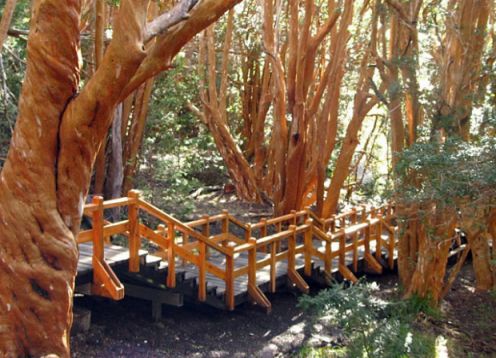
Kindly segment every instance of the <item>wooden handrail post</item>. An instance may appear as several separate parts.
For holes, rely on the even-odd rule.
[[[345,256],[346,252],[345,249],[346,237],[345,233],[345,229],[344,227],[340,229],[339,244],[339,265],[346,266],[345,263]]]
[[[203,218],[206,222],[203,227],[203,228],[202,232],[203,236],[208,237],[206,238],[210,237],[210,219],[209,215],[206,215],[202,216],[202,220]]]
[[[361,204],[363,205],[360,206],[361,210],[361,221],[364,222],[367,220],[368,214],[366,205]],[[371,214],[373,210],[374,210],[372,206],[371,210]]]
[[[304,258],[305,262],[304,271],[306,276],[311,276],[312,272],[312,263],[313,241],[313,220],[311,219],[307,219],[305,223],[309,226],[307,230],[305,231],[304,236]]]
[[[305,222],[309,219],[311,218],[310,211],[310,207],[308,206],[307,205],[304,209],[305,213],[303,217],[304,222]]]
[[[248,251],[248,284],[252,284],[252,285],[256,286],[257,256],[257,240],[254,238],[250,238],[248,242],[254,246]]]
[[[199,301],[203,302],[206,301],[206,248],[206,243],[204,242],[200,242],[199,249],[199,257],[198,255],[199,262],[198,269],[199,275],[198,282],[199,280],[198,287],[198,297]]]
[[[394,260],[395,240],[395,234],[393,229],[393,232],[389,231],[388,230],[389,236],[389,240],[388,261],[389,267],[391,270],[394,269]]]
[[[292,232],[288,239],[288,271],[291,270],[295,270],[296,260],[295,261],[296,251],[296,225],[290,225],[289,230],[292,231]]]
[[[358,271],[358,232],[354,232],[352,235],[353,243],[353,271],[356,272]],[[358,223],[358,218],[357,209],[353,207],[352,212],[352,225]],[[366,218],[366,211],[364,207],[362,205],[361,219],[362,223]]]
[[[356,224],[357,223],[357,219],[358,215],[357,214],[357,210],[356,208],[352,208],[351,213],[351,222],[352,224]]]
[[[248,242],[252,245],[248,252],[248,293],[251,299],[256,303],[263,307],[270,313],[271,308],[271,304],[265,295],[260,289],[257,284],[256,278],[257,266],[257,242],[256,238],[250,238]]]
[[[288,257],[287,261],[288,265],[287,272],[289,280],[301,291],[305,293],[309,293],[309,287],[308,285],[296,270],[296,237],[297,233],[296,232],[297,228],[296,225],[292,225],[288,228],[292,231],[288,239]]]
[[[365,250],[365,255],[370,254],[370,243],[371,225],[371,221],[369,220],[367,220],[368,225],[367,226],[364,230],[365,230],[365,238],[364,242]]]
[[[279,241],[278,240],[275,244],[274,248],[276,252],[280,252],[281,242]],[[282,222],[278,222],[276,225],[276,230],[278,233],[282,231]]]
[[[185,247],[190,243],[189,236],[188,234],[182,233],[182,243],[183,247]],[[183,266],[187,264],[187,260],[183,258],[182,260],[182,264]]]
[[[266,237],[267,235],[267,219],[265,218],[261,220],[262,224],[261,231],[261,237]],[[263,252],[267,252],[267,245],[264,245],[261,250]]]
[[[174,223],[170,222],[167,225],[168,234],[167,232],[168,251],[167,249],[168,264],[167,287],[172,288],[176,288],[176,283],[175,260],[175,227]]]
[[[202,231],[202,235],[206,238],[208,239],[210,236],[210,219],[209,215],[205,215],[202,217],[206,222],[203,227]],[[208,260],[209,255],[209,251],[207,246],[206,253],[206,257]]]
[[[226,234],[229,233],[229,214],[228,210],[223,210],[222,212],[224,216],[224,217],[222,220],[222,233]]]
[[[329,228],[332,234],[333,233],[334,233],[336,229],[336,215],[332,215],[331,217],[332,221],[331,220],[330,228]],[[324,232],[327,232],[325,229]]]
[[[295,225],[296,227],[297,223],[297,211],[295,210],[291,210],[291,215],[293,215],[292,224],[293,225]]]
[[[382,214],[380,213],[377,215],[378,221],[375,228],[376,248],[376,250],[375,255],[378,260],[382,257],[382,234],[383,230],[382,221]]]
[[[118,301],[124,297],[124,287],[110,267],[105,261],[104,244],[104,202],[103,198],[99,196],[94,196],[93,202],[98,208],[92,212],[93,224],[93,254],[92,258],[93,276],[92,288],[91,289],[92,294],[111,298]]]
[[[231,311],[235,309],[234,285],[234,254],[233,247],[229,247],[230,253],[226,255],[225,276],[225,300],[227,309]]]
[[[246,225],[245,236],[245,241],[248,243],[250,240],[252,236],[252,225],[253,224],[249,223]]]
[[[369,265],[371,269],[378,273],[382,273],[382,267],[380,263],[371,255],[370,250],[371,232],[372,228],[372,224],[371,219],[368,219],[367,222],[368,225],[365,228],[365,252],[364,256],[365,260]]]
[[[270,292],[275,294],[277,286],[276,263],[276,258],[279,241],[275,242],[273,242],[270,246]]]
[[[135,200],[128,205],[129,234],[129,249],[130,253],[129,266],[129,272],[139,272],[140,268],[139,255],[139,251],[141,244],[140,236],[139,231],[139,207],[138,200],[140,196],[140,192],[136,190],[131,190],[128,194],[128,198]]]
[[[332,272],[332,260],[333,262],[332,255],[332,246],[331,242],[327,241],[325,243],[325,251],[324,270],[325,272],[329,278]]]
[[[93,254],[92,261],[104,262],[104,240],[103,236],[104,234],[104,227],[103,198],[100,196],[94,196],[92,202],[98,206],[97,210],[93,211],[92,216],[93,221],[92,225],[93,237]]]

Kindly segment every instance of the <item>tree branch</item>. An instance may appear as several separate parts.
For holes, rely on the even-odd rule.
[[[182,21],[176,22],[176,26],[171,26],[157,38],[156,42],[150,49],[147,56],[136,73],[131,79],[123,91],[121,99],[122,101],[132,92],[149,78],[171,67],[171,62],[174,57],[186,43],[190,41],[194,36],[221,17],[224,13],[243,0],[203,0],[189,10],[187,18]]]
[[[183,0],[175,6],[169,11],[159,16],[155,19],[148,23],[146,27],[146,31],[144,41],[146,43],[154,37],[161,35],[167,31],[168,29],[182,21],[186,20],[189,16],[189,12],[200,0]]]

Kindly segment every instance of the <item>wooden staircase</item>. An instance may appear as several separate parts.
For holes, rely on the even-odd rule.
[[[394,265],[396,240],[393,207],[385,206],[377,209],[361,207],[325,220],[318,217],[308,209],[275,218],[266,219],[254,224],[244,224],[225,211],[215,216],[207,216],[191,222],[183,223],[140,198],[138,192],[131,191],[128,197],[104,202],[100,197],[93,198],[93,203],[86,206],[84,213],[92,219],[92,229],[83,231],[79,234],[78,241],[81,245],[92,245],[92,294],[120,300],[125,294],[152,300],[155,306],[167,303],[182,305],[183,300],[208,304],[214,307],[231,310],[241,303],[251,301],[270,312],[272,304],[266,295],[288,286],[303,292],[309,292],[308,282],[314,281],[329,285],[334,277],[355,281],[363,261],[371,271],[381,274],[385,266],[391,270]],[[129,248],[121,248],[128,255],[125,264],[113,265],[108,263],[106,251],[112,235],[121,235],[127,238]],[[104,222],[104,210],[117,207],[127,207],[128,219],[115,223]],[[152,243],[156,250],[151,254],[143,251],[143,243]]]

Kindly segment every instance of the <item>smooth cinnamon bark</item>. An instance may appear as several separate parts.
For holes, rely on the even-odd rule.
[[[229,174],[236,189],[237,194],[240,198],[248,201],[259,202],[261,198],[254,174],[242,152],[235,142],[228,127],[227,98],[227,93],[229,58],[229,51],[232,44],[234,13],[231,9],[228,15],[225,38],[223,49],[221,69],[219,79],[216,72],[215,36],[213,27],[207,29],[200,42],[200,69],[201,85],[200,94],[204,109],[201,113],[197,110],[193,110],[207,126],[211,133],[217,148],[225,163]],[[221,83],[217,87],[217,81]]]
[[[60,117],[70,99],[76,92],[79,78],[78,69],[78,49],[80,4],[76,1],[47,0],[33,2],[33,15],[27,50],[28,54],[27,69],[19,104],[19,112],[7,159],[0,174],[0,284],[0,356],[43,356],[50,353],[68,357],[69,329],[71,322],[72,295],[78,255],[74,235],[68,228],[57,206],[57,174],[54,170],[58,159],[58,132]]]
[[[28,48],[27,70],[19,103],[19,113],[8,156],[0,175],[0,305],[0,356],[44,356],[52,354],[62,357],[70,357],[69,335],[72,319],[72,298],[78,258],[77,244],[75,238],[78,232],[84,204],[96,155],[112,122],[115,106],[124,99],[131,79],[133,88],[165,68],[160,64],[152,65],[147,60],[146,71],[135,77],[147,59],[155,55],[143,51],[148,0],[122,0],[114,24],[114,36],[105,54],[101,65],[79,94],[79,66],[78,55],[80,32],[81,0],[34,0]],[[161,35],[162,48],[156,46],[153,50],[171,59],[187,41],[215,20],[238,1],[205,0],[184,14],[181,21],[174,26],[174,30]]]
[[[106,21],[106,0],[96,0],[95,32],[95,60],[96,70],[101,65],[103,58],[105,47],[104,41]],[[105,179],[106,167],[106,141],[104,141],[96,158],[95,167],[94,194],[103,195]]]

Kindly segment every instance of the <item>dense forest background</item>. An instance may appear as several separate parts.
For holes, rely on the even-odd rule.
[[[346,208],[362,204],[377,205],[390,201],[395,205],[399,228],[398,266],[405,297],[420,296],[436,306],[449,291],[470,252],[478,290],[490,290],[496,288],[496,210],[494,198],[496,186],[496,42],[494,1],[485,0],[368,0],[360,1],[342,0],[266,1],[244,0],[183,47],[164,72],[158,71],[122,100],[110,104],[113,122],[101,147],[95,139],[96,160],[86,163],[92,173],[89,194],[101,194],[107,199],[125,196],[132,187],[142,190],[146,199],[183,219],[199,213],[195,206],[208,199],[258,204],[275,216],[310,206],[320,218],[329,218]],[[30,23],[30,1],[0,1],[0,8],[16,5],[0,57],[0,167],[8,162],[9,143],[14,139],[27,63],[27,41]],[[102,65],[114,37],[121,1],[82,1],[79,56],[81,63],[79,89],[83,89]],[[447,270],[448,252],[460,231],[467,244],[452,270]],[[147,11],[150,19],[174,7],[176,1],[151,1]],[[77,219],[77,196],[72,196],[70,213]],[[154,47],[155,38],[143,43],[144,50]],[[66,224],[73,234],[78,230],[76,223]],[[58,205],[64,207],[64,201],[58,198]]]
[[[147,92],[128,106],[123,142],[126,171],[125,187],[136,186],[167,204],[167,198],[178,198],[181,206],[172,205],[167,207],[186,214],[192,210],[191,193],[205,186],[219,187],[229,182],[239,187],[238,181],[223,160],[221,143],[216,147],[216,128],[201,116],[214,101],[206,91],[213,86],[222,86],[223,106],[220,110],[230,136],[252,168],[257,169],[254,141],[259,131],[257,146],[266,151],[271,145],[276,110],[269,106],[275,95],[268,87],[267,69],[270,58],[263,37],[263,12],[258,1],[246,1],[236,8],[232,17],[225,16],[209,33],[198,37],[176,57],[172,69],[155,77]],[[333,30],[335,38],[339,25],[344,39],[342,54],[324,55],[325,48],[337,39],[326,38],[315,53],[313,80],[319,81],[317,71],[323,72],[332,63],[332,70],[340,72],[331,84],[333,98],[331,120],[335,130],[330,158],[326,167],[327,189],[344,142],[354,114],[354,100],[364,81],[368,97],[376,97],[356,129],[357,139],[341,195],[355,203],[365,200],[377,202],[388,200],[394,187],[391,148],[393,134],[389,123],[392,110],[406,117],[404,127],[405,145],[428,143],[432,137],[434,122],[449,122],[451,114],[443,115],[439,113],[444,82],[461,80],[451,78],[457,70],[452,62],[444,63],[450,55],[449,29],[456,33],[457,21],[455,11],[462,11],[463,5],[448,1],[412,2],[358,2],[346,10],[342,2],[318,2],[314,4],[314,15],[309,30],[314,31],[331,16],[346,11],[351,11],[348,23],[338,24]],[[458,70],[466,83],[459,83],[462,100],[470,103],[469,126],[471,142],[480,146],[491,135],[494,124],[494,37],[492,8],[487,7],[487,25],[474,23],[478,27],[471,35],[479,41],[477,58]],[[0,109],[4,120],[0,124],[0,165],[5,158],[17,115],[18,101],[25,69],[26,45],[30,14],[29,1],[18,1],[2,55],[0,70],[2,79]],[[88,27],[82,34],[82,53],[91,57],[84,64],[83,77],[93,72],[96,65],[95,54],[94,17],[88,12]],[[278,10],[278,51],[287,51],[290,21],[286,8]],[[415,36],[402,34],[394,28],[394,16],[401,22],[407,22],[403,15],[413,19],[406,31],[415,31]],[[372,27],[385,34],[375,50],[370,49]],[[425,145],[423,151],[410,151],[407,165],[428,155]],[[108,37],[111,33],[111,13],[113,4],[109,2],[104,26]],[[265,191],[264,200],[275,203],[274,196],[260,184],[258,188],[248,188],[249,191]],[[253,115],[261,117],[259,104],[265,105],[262,127],[254,123]],[[395,45],[392,36],[394,31],[408,38]],[[370,73],[365,81],[359,76],[365,61]],[[407,120],[416,114],[415,137]],[[321,94],[318,112],[330,104]],[[395,96],[402,98],[395,108],[391,108]],[[309,89],[307,95],[309,100],[315,96],[315,89]],[[409,98],[413,98],[416,113],[410,113],[412,105]],[[111,147],[107,146],[107,163],[111,157]],[[240,194],[246,199],[255,194]],[[451,108],[454,113],[463,109]]]

